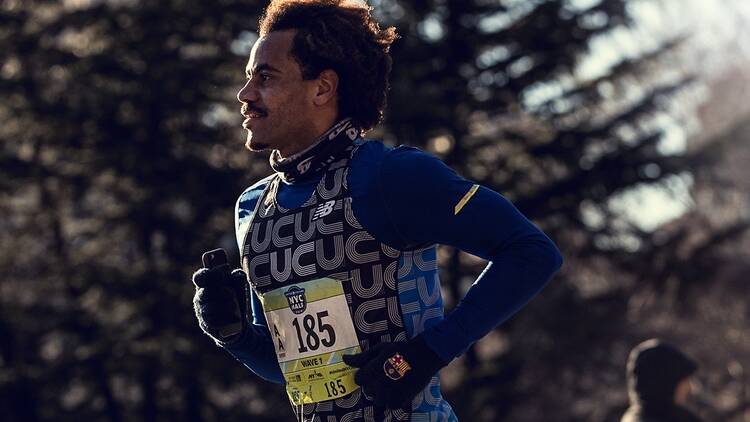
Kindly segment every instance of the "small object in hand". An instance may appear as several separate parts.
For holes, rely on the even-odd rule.
[[[226,252],[222,248],[218,248],[213,250],[205,252],[202,256],[202,262],[204,267],[210,269],[219,267],[223,265],[228,265],[228,260]]]
[[[219,248],[204,253],[202,256],[202,263],[205,270],[215,270],[217,271],[206,272],[206,274],[200,274],[200,269],[193,277],[193,281],[196,286],[200,288],[205,288],[212,283],[210,280],[217,280],[221,278],[220,275],[229,273],[229,268],[228,259],[226,253],[223,249]]]
[[[389,358],[384,362],[383,367],[385,373],[389,378],[393,380],[397,380],[403,377],[408,371],[412,369],[410,365],[404,358],[401,354],[397,353],[395,355]]]

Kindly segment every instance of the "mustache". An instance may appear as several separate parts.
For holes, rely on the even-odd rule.
[[[244,103],[241,108],[241,114],[246,115],[251,111],[255,113],[264,114],[266,114],[266,111],[261,108],[255,107],[256,106],[251,106],[247,103]]]

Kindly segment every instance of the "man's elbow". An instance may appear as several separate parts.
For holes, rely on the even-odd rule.
[[[518,248],[515,253],[520,260],[539,285],[540,288],[547,284],[551,279],[561,268],[563,264],[563,258],[561,252],[552,240],[540,232],[533,236],[529,236]]]
[[[551,240],[547,240],[544,255],[545,268],[548,268],[549,277],[551,277],[560,270],[563,264],[563,258],[561,253],[557,246]]]
[[[533,268],[535,273],[539,276],[540,282],[545,284],[551,279],[553,275],[559,271],[563,263],[563,258],[561,252],[552,240],[540,232],[536,236],[530,237],[525,249],[525,253],[527,257],[527,261]]]

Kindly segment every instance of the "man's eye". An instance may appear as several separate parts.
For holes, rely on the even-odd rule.
[[[251,79],[256,79],[260,81],[261,82],[265,82],[272,78],[270,74],[266,74],[260,73],[262,74],[252,75],[246,75],[246,81],[253,80]]]

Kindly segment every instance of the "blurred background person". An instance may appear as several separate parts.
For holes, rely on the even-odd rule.
[[[658,339],[650,339],[639,344],[631,351],[627,364],[627,372],[630,407],[622,417],[621,422],[697,422],[702,420],[685,407],[690,396],[692,387],[691,378],[698,367],[697,363],[675,347]]]

